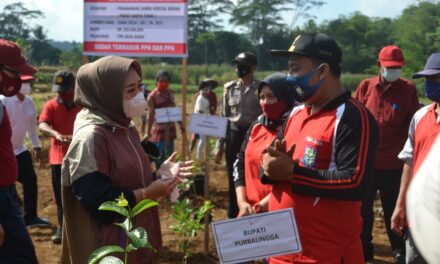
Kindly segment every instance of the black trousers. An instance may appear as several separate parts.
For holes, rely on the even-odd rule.
[[[52,183],[54,197],[57,207],[57,214],[58,222],[60,229],[63,225],[63,209],[62,205],[61,186],[61,165],[51,165]]]
[[[25,222],[34,218],[37,217],[37,202],[38,196],[37,177],[33,165],[32,157],[30,151],[26,151],[16,156],[16,158],[18,165],[18,181],[23,185],[23,189],[24,212],[23,217]]]
[[[374,221],[373,203],[377,192],[379,190],[384,215],[384,219],[388,236],[390,241],[391,247],[395,255],[397,253],[405,255],[405,244],[404,240],[396,235],[391,229],[391,217],[394,210],[399,192],[402,169],[388,170],[382,170],[374,169],[372,180],[366,195],[362,203],[361,213],[363,218],[363,226],[361,236],[365,259],[372,259],[374,255],[374,251],[372,243],[372,232]]]
[[[235,185],[233,179],[233,165],[237,157],[237,155],[240,151],[246,133],[249,127],[239,127],[238,131],[233,129],[228,129],[228,138],[226,142],[225,155],[228,179],[229,188],[228,193],[229,191],[229,195],[228,218],[234,218],[238,215],[239,209],[237,203],[236,193],[235,189]]]

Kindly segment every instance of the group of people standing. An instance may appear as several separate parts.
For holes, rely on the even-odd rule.
[[[287,208],[294,208],[303,253],[271,257],[265,260],[272,264],[297,263],[362,263],[373,261],[372,228],[374,219],[373,202],[379,190],[386,226],[396,263],[416,263],[426,263],[411,240],[405,213],[405,198],[408,187],[439,132],[440,96],[440,53],[432,54],[423,71],[416,73],[413,78],[426,77],[425,94],[433,103],[420,109],[416,90],[412,82],[400,77],[400,72],[405,63],[402,52],[398,46],[386,46],[378,54],[379,75],[360,82],[353,98],[341,85],[342,51],[334,39],[321,33],[305,33],[296,37],[288,50],[271,50],[272,55],[286,58],[289,74],[273,73],[260,81],[254,78],[258,63],[256,56],[249,52],[239,53],[233,62],[238,79],[225,84],[222,97],[221,114],[229,120],[225,138],[218,139],[214,158],[219,163],[225,153],[229,190],[228,218],[232,218]],[[108,56],[82,66],[75,77],[71,72],[56,72],[52,89],[59,94],[45,104],[39,118],[39,129],[51,137],[50,161],[55,200],[57,204],[59,226],[53,240],[62,244],[62,263],[85,263],[91,252],[100,246],[112,244],[125,246],[127,237],[111,224],[122,220],[118,215],[97,210],[102,202],[116,199],[122,192],[131,206],[144,199],[155,199],[169,195],[183,178],[191,175],[192,161],[176,163],[173,142],[176,137],[175,123],[155,123],[155,109],[175,106],[174,96],[169,88],[171,76],[164,70],[156,74],[156,87],[146,98],[140,88],[142,73],[138,60]],[[8,97],[0,100],[0,170],[0,263],[36,263],[35,251],[25,225],[50,225],[46,219],[38,217],[36,210],[36,178],[30,153],[22,144],[26,132],[40,161],[41,149],[36,132],[35,108],[20,82],[31,79],[36,69],[27,64],[15,43],[0,40],[0,86],[2,94]],[[158,208],[150,208],[136,218],[133,225],[145,227],[152,247],[159,251],[162,244]],[[219,83],[207,78],[200,83],[194,113],[215,114],[218,100],[212,91]],[[143,249],[129,254],[132,263],[155,263],[159,258],[158,251]],[[155,142],[161,154],[157,161],[155,174],[141,144],[143,139]],[[24,186],[25,214],[23,219],[16,203],[15,182],[17,178]],[[144,115],[149,109],[145,135],[141,140],[132,119]],[[206,137],[199,136],[198,160]],[[181,133],[186,131],[179,122]]]
[[[406,63],[401,48],[392,45],[384,47],[379,53],[377,62],[379,74],[360,83],[354,94],[354,98],[342,87],[340,79],[341,71],[342,51],[332,38],[323,34],[304,34],[298,35],[288,50],[272,50],[271,55],[286,57],[288,61],[288,75],[277,73],[269,76],[260,82],[251,78],[257,61],[248,53],[241,53],[234,62],[239,81],[225,84],[222,114],[229,118],[227,138],[219,140],[217,151],[220,157],[223,149],[221,144],[226,141],[230,201],[228,214],[230,218],[293,207],[304,252],[292,255],[272,257],[266,260],[270,263],[371,263],[374,258],[372,231],[374,219],[373,203],[379,190],[386,228],[396,263],[426,263],[410,236],[411,225],[406,222],[405,196],[410,182],[438,135],[438,118],[440,98],[440,53],[432,53],[423,71],[414,74],[413,78],[426,77],[425,94],[433,103],[420,109],[416,88],[412,82],[400,77],[401,69]],[[240,57],[245,61],[245,65],[239,62]]]

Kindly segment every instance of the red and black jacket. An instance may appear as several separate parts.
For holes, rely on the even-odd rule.
[[[292,159],[299,163],[294,168],[291,180],[293,193],[333,199],[358,201],[362,200],[366,187],[369,183],[376,151],[379,141],[379,129],[376,121],[367,108],[351,97],[348,91],[333,100],[317,113],[310,115],[311,107],[307,106],[302,106],[295,108],[277,136],[280,140],[285,139],[288,150],[294,143],[296,147]],[[267,182],[264,175],[262,175],[262,183]]]

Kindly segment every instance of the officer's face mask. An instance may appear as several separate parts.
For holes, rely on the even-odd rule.
[[[237,76],[240,78],[244,77],[245,76],[251,72],[251,68],[252,66],[248,64],[237,64],[236,67]]]
[[[309,85],[310,80],[311,80],[317,71],[321,66],[322,64],[310,72],[301,76],[293,76],[289,74],[286,79],[287,82],[290,87],[296,92],[297,96],[296,100],[300,102],[303,102],[312,96],[320,87],[323,81],[323,79],[320,80],[316,83],[312,85]]]

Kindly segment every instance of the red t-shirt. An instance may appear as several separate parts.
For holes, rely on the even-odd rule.
[[[17,179],[18,175],[18,170],[16,158],[14,154],[11,140],[12,132],[8,115],[5,107],[0,103],[0,157],[0,186],[6,186],[15,183]]]
[[[413,174],[414,176],[422,164],[429,152],[437,137],[440,133],[440,124],[437,123],[436,118],[435,110],[437,105],[434,103],[429,106],[426,112],[416,125],[414,136],[414,172]]]
[[[79,106],[75,105],[70,108],[67,108],[66,105],[58,101],[58,98],[53,98],[45,104],[39,118],[39,122],[45,122],[49,124],[53,129],[60,133],[64,135],[72,135],[73,133],[74,122],[77,114],[81,109]],[[62,164],[63,159],[68,149],[68,145],[62,143],[51,137],[51,147],[49,153],[49,163],[52,165],[58,165]]]
[[[402,169],[403,163],[397,156],[404,145],[407,138],[409,125],[412,117],[419,108],[419,103],[416,89],[413,83],[405,79],[399,79],[385,87],[381,87],[381,81],[379,76],[372,78],[363,80],[359,85],[355,93],[354,97],[368,108],[375,118],[379,125],[380,131],[380,143],[376,155],[374,168],[379,169]]]

